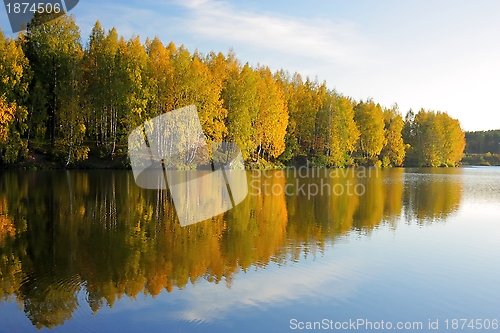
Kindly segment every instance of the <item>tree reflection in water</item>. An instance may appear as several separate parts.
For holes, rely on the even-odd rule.
[[[385,223],[395,227],[401,217],[424,224],[430,221],[443,220],[459,208],[462,192],[461,178],[452,176],[461,170],[439,171],[427,170],[439,173],[433,177],[422,177],[417,173],[407,173],[402,168],[377,172],[366,178],[357,178],[355,173],[348,173],[344,177],[300,179],[283,171],[273,171],[272,177],[248,173],[258,183],[284,188],[287,184],[330,184],[331,189],[337,184],[364,184],[364,195],[320,195],[307,197],[303,195],[285,195],[284,191],[275,191],[275,195],[250,195],[239,205],[225,214],[184,228],[180,227],[171,201],[166,191],[143,190],[135,185],[131,171],[71,171],[3,172],[0,176],[0,294],[2,301],[17,301],[36,328],[60,326],[70,318],[80,305],[78,295],[82,290],[87,294],[85,299],[94,313],[105,306],[113,306],[117,300],[125,295],[134,298],[141,294],[156,296],[165,289],[169,292],[201,279],[216,283],[223,282],[230,286],[236,274],[252,267],[264,267],[272,262],[298,261],[301,255],[314,254],[346,233],[357,232],[365,234]]]

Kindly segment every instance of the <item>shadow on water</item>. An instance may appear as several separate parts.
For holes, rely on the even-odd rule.
[[[286,171],[248,172],[251,187],[247,198],[239,205],[225,214],[184,228],[180,227],[172,202],[165,190],[145,190],[136,186],[131,172],[122,171],[73,171],[1,172],[0,177],[0,295],[2,302],[16,301],[36,328],[52,327],[64,324],[80,306],[82,301],[87,302],[94,313],[106,306],[112,306],[122,296],[157,295],[164,290],[170,292],[202,279],[215,283],[223,282],[229,286],[237,273],[253,267],[264,267],[272,262],[298,261],[302,255],[324,251],[325,246],[334,243],[338,237],[354,232],[364,235],[383,224],[396,227],[401,218],[424,225],[436,221],[444,221],[459,208],[462,194],[461,169],[437,169],[416,170],[392,169],[361,174],[358,169],[334,170],[329,173],[303,176]],[[83,300],[77,296],[83,291],[87,294]]]

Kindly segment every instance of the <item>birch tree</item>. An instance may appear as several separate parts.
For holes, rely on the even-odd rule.
[[[355,121],[359,129],[360,133],[358,146],[358,150],[362,157],[366,158],[373,164],[380,154],[385,142],[384,131],[384,120],[382,108],[379,104],[375,104],[372,99],[365,102],[359,102],[354,109],[355,117]]]

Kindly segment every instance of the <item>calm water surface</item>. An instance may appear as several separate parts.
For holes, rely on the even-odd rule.
[[[500,331],[465,328],[452,329],[452,319],[500,321],[500,168],[404,169],[380,170],[369,174],[300,175],[278,170],[264,174],[248,173],[248,179],[253,181],[249,196],[235,208],[210,220],[181,228],[167,191],[144,190],[136,187],[131,171],[0,171],[0,332],[60,331],[75,332],[286,332],[308,322],[335,323],[363,320],[357,331],[373,331],[381,323],[414,325],[412,331],[426,332],[430,321],[439,325],[439,331],[454,331]],[[347,193],[348,184],[359,185],[357,193]],[[316,187],[330,190],[316,195],[309,193]],[[306,192],[297,191],[303,183]]]

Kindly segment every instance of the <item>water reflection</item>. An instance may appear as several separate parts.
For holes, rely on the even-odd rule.
[[[443,221],[458,210],[463,193],[463,181],[459,175],[463,174],[463,169],[457,168],[449,169],[430,168],[413,170],[414,172],[405,174],[405,186],[404,201],[406,217],[406,222],[411,223],[415,221],[420,224],[430,223],[438,221]]]
[[[422,224],[445,219],[459,208],[462,195],[461,169],[430,169],[408,173],[401,168],[375,172],[362,176],[354,172],[340,173],[333,177],[322,175],[306,177],[284,171],[268,173],[249,173],[248,177],[262,190],[260,195],[250,195],[233,210],[204,222],[182,228],[177,221],[176,212],[166,191],[144,190],[136,186],[132,174],[124,171],[54,172],[3,172],[0,176],[0,296],[3,302],[16,301],[36,328],[60,326],[71,318],[84,300],[95,314],[105,305],[112,307],[121,296],[157,295],[164,290],[182,289],[201,278],[214,283],[222,282],[229,286],[237,273],[253,267],[264,267],[272,262],[279,264],[297,260],[304,255],[313,255],[349,232],[367,234],[382,224],[396,225],[402,215],[409,221],[417,221]],[[297,189],[322,187],[330,192],[312,196]],[[364,191],[332,194],[334,190],[357,186]],[[265,193],[264,186],[291,190]],[[87,295],[83,301],[78,295],[83,291]]]

